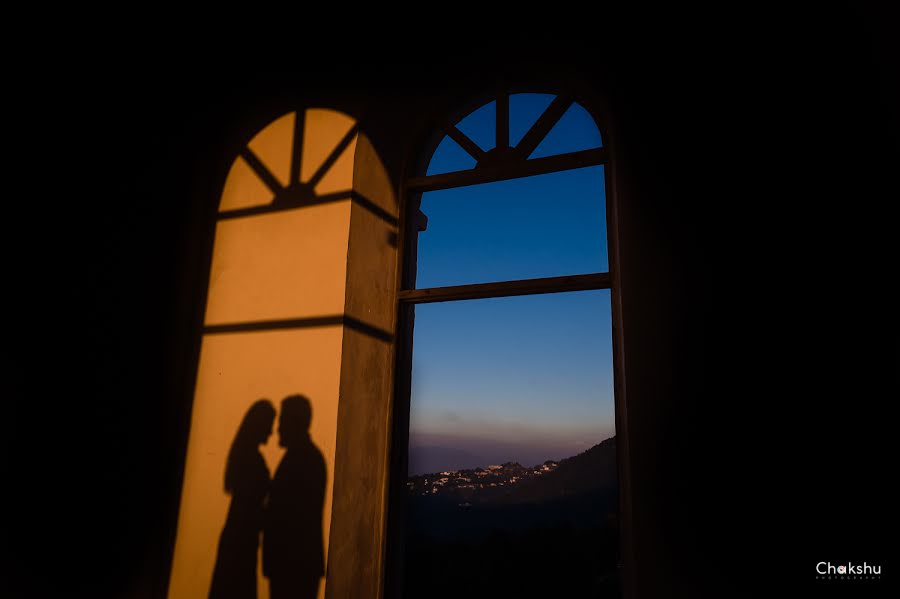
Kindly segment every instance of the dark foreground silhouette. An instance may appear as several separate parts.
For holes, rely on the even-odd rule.
[[[312,415],[310,401],[300,394],[286,398],[282,401],[278,428],[280,445],[287,449],[272,479],[265,518],[263,536],[263,573],[269,579],[271,599],[315,599],[325,567],[323,546],[322,517],[326,478],[326,468],[324,459],[308,434]]]
[[[257,595],[257,571],[259,539],[263,523],[264,504],[270,484],[269,471],[258,448],[265,443],[271,434],[275,413],[273,406],[268,400],[259,400],[253,404],[243,418],[229,451],[225,472],[225,492],[232,496],[226,520],[219,542],[216,562],[209,594],[210,599],[254,599]]]
[[[617,493],[615,443],[614,437],[583,453],[561,461],[556,471],[516,485],[474,493],[469,489],[461,489],[460,493],[412,494],[407,497],[404,597],[437,599],[514,597],[518,599],[551,597],[609,599],[621,596],[617,571],[618,545]]]

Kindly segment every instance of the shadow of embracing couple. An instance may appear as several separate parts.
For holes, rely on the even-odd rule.
[[[309,436],[312,411],[310,401],[303,395],[292,395],[282,400],[278,422],[278,442],[286,450],[272,478],[259,448],[270,438],[277,413],[268,399],[257,400],[245,414],[232,443],[226,463],[224,487],[231,500],[225,524],[221,533],[209,595],[210,599],[244,599],[257,597],[257,557],[262,538],[262,573],[268,580],[271,599],[312,599],[316,597],[324,568],[322,517],[327,472],[324,458]]]

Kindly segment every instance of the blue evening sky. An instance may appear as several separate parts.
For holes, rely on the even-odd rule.
[[[527,465],[572,456],[614,435],[611,320],[609,290],[602,290],[419,305],[416,309],[410,425],[410,474],[464,468],[514,461]],[[540,176],[423,194],[422,210],[429,218],[427,230],[419,234],[417,288],[608,271],[603,167],[597,166]],[[600,135],[589,114],[575,103],[529,158],[601,147]],[[554,97],[546,94],[517,94],[510,97],[510,144],[515,146]],[[466,116],[457,127],[485,150],[495,147],[495,103],[491,103]],[[428,175],[472,168],[475,162],[453,141],[445,137],[428,166]]]
[[[421,209],[428,218],[427,230],[419,234],[416,287],[422,288],[608,271],[606,232],[606,213],[603,165],[549,174],[467,187],[428,192],[422,195]]]

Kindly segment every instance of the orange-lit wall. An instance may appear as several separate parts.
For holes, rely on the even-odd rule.
[[[191,599],[207,596],[216,559],[216,550],[231,498],[224,492],[223,476],[229,448],[245,411],[258,399],[267,398],[278,408],[283,397],[303,393],[312,403],[311,438],[324,457],[328,474],[323,515],[323,541],[326,557],[330,530],[344,325],[332,324],[234,332],[209,331],[203,336],[195,391],[175,549],[168,594],[169,599]],[[221,219],[217,223],[205,320],[205,326],[258,323],[262,321],[308,319],[344,315],[351,203],[348,199],[254,215]],[[348,116],[329,110],[307,110],[305,117],[300,180],[307,181],[354,124]],[[292,113],[273,122],[247,145],[283,186],[288,183],[296,115]],[[225,183],[219,210],[223,211],[267,205],[274,196],[242,158],[237,158]],[[320,180],[314,191],[319,194],[352,189],[354,140]],[[276,428],[262,451],[272,475],[281,457]],[[268,599],[268,581],[258,573],[259,598]],[[320,584],[319,597],[324,597],[325,583]]]
[[[169,595],[171,599],[205,597],[209,591],[219,538],[230,502],[222,487],[225,462],[232,439],[245,412],[256,399],[270,398],[276,406],[283,397],[299,392],[309,397],[313,405],[311,437],[325,458],[328,474],[323,519],[324,542],[326,550],[330,523],[342,334],[342,326],[313,329],[210,335],[203,340],[192,418],[192,423]],[[275,431],[263,449],[270,473],[274,473],[282,452]],[[259,598],[268,598],[268,586],[261,574],[258,578]]]

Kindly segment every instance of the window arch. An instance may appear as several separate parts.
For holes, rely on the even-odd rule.
[[[521,92],[500,94],[497,98],[463,114],[458,120],[443,127],[437,134],[438,144],[432,153],[426,152],[426,175],[519,163],[528,160],[603,148],[602,135],[594,119],[584,107],[570,98],[548,93]],[[586,164],[599,156],[583,156]]]
[[[617,522],[604,531],[619,531],[619,520],[627,527],[627,479],[618,467],[624,420],[621,373],[614,357],[618,343],[614,218],[608,137],[596,110],[568,95],[502,87],[491,100],[461,109],[431,134],[404,187],[403,265],[401,275],[397,391],[393,449],[388,584],[389,596],[410,597],[409,591],[437,572],[431,566],[480,568],[472,553],[497,551],[497,545],[467,537],[467,532],[447,536],[426,522],[438,516],[461,531],[484,527],[503,502],[527,502],[515,493],[542,495],[568,477],[610,481],[614,490],[604,495],[591,486],[591,501],[609,501]],[[546,456],[550,476],[530,468],[537,455],[522,448],[507,451],[511,457],[524,454],[523,463],[485,470],[488,450],[475,457],[453,459],[417,446],[417,438],[463,438],[452,429],[470,427],[478,418],[467,421],[454,412],[455,425],[437,424],[434,415],[439,409],[472,408],[469,396],[485,392],[476,413],[508,387],[518,399],[496,400],[498,410],[520,411],[521,420],[550,421],[549,411],[514,379],[531,365],[570,392],[569,403],[558,402],[569,419],[604,423],[584,451]],[[553,342],[563,345],[575,338],[603,361],[576,372],[562,367],[562,354],[577,355],[578,347],[521,353],[510,344],[539,345],[549,329],[531,328],[539,320],[554,321],[549,327],[567,331]],[[603,564],[608,579],[601,583],[588,580],[588,567],[579,568],[583,580],[568,591],[619,589],[618,572],[625,557],[615,532]],[[442,316],[430,316],[416,328],[416,306],[441,303]],[[433,362],[424,383],[417,383],[419,352],[430,351]],[[604,396],[594,403],[576,396],[574,379]],[[480,348],[504,337],[511,340],[507,349],[484,353]],[[474,477],[497,478],[494,484],[507,487],[502,498]],[[451,306],[473,305],[493,302],[491,310],[466,309],[451,317]],[[449,362],[458,370],[453,377],[434,374]],[[519,314],[519,323],[502,323],[509,312]],[[519,362],[514,369],[502,365],[503,360]],[[597,377],[590,370],[605,370],[608,377]],[[467,383],[480,378],[481,390]],[[494,573],[504,580],[515,573]],[[518,334],[527,327],[535,337]],[[609,536],[592,542],[610,544]],[[590,527],[606,526],[591,519]],[[440,320],[453,326],[432,326]],[[484,374],[484,361],[493,362]],[[582,328],[572,325],[583,317]]]

